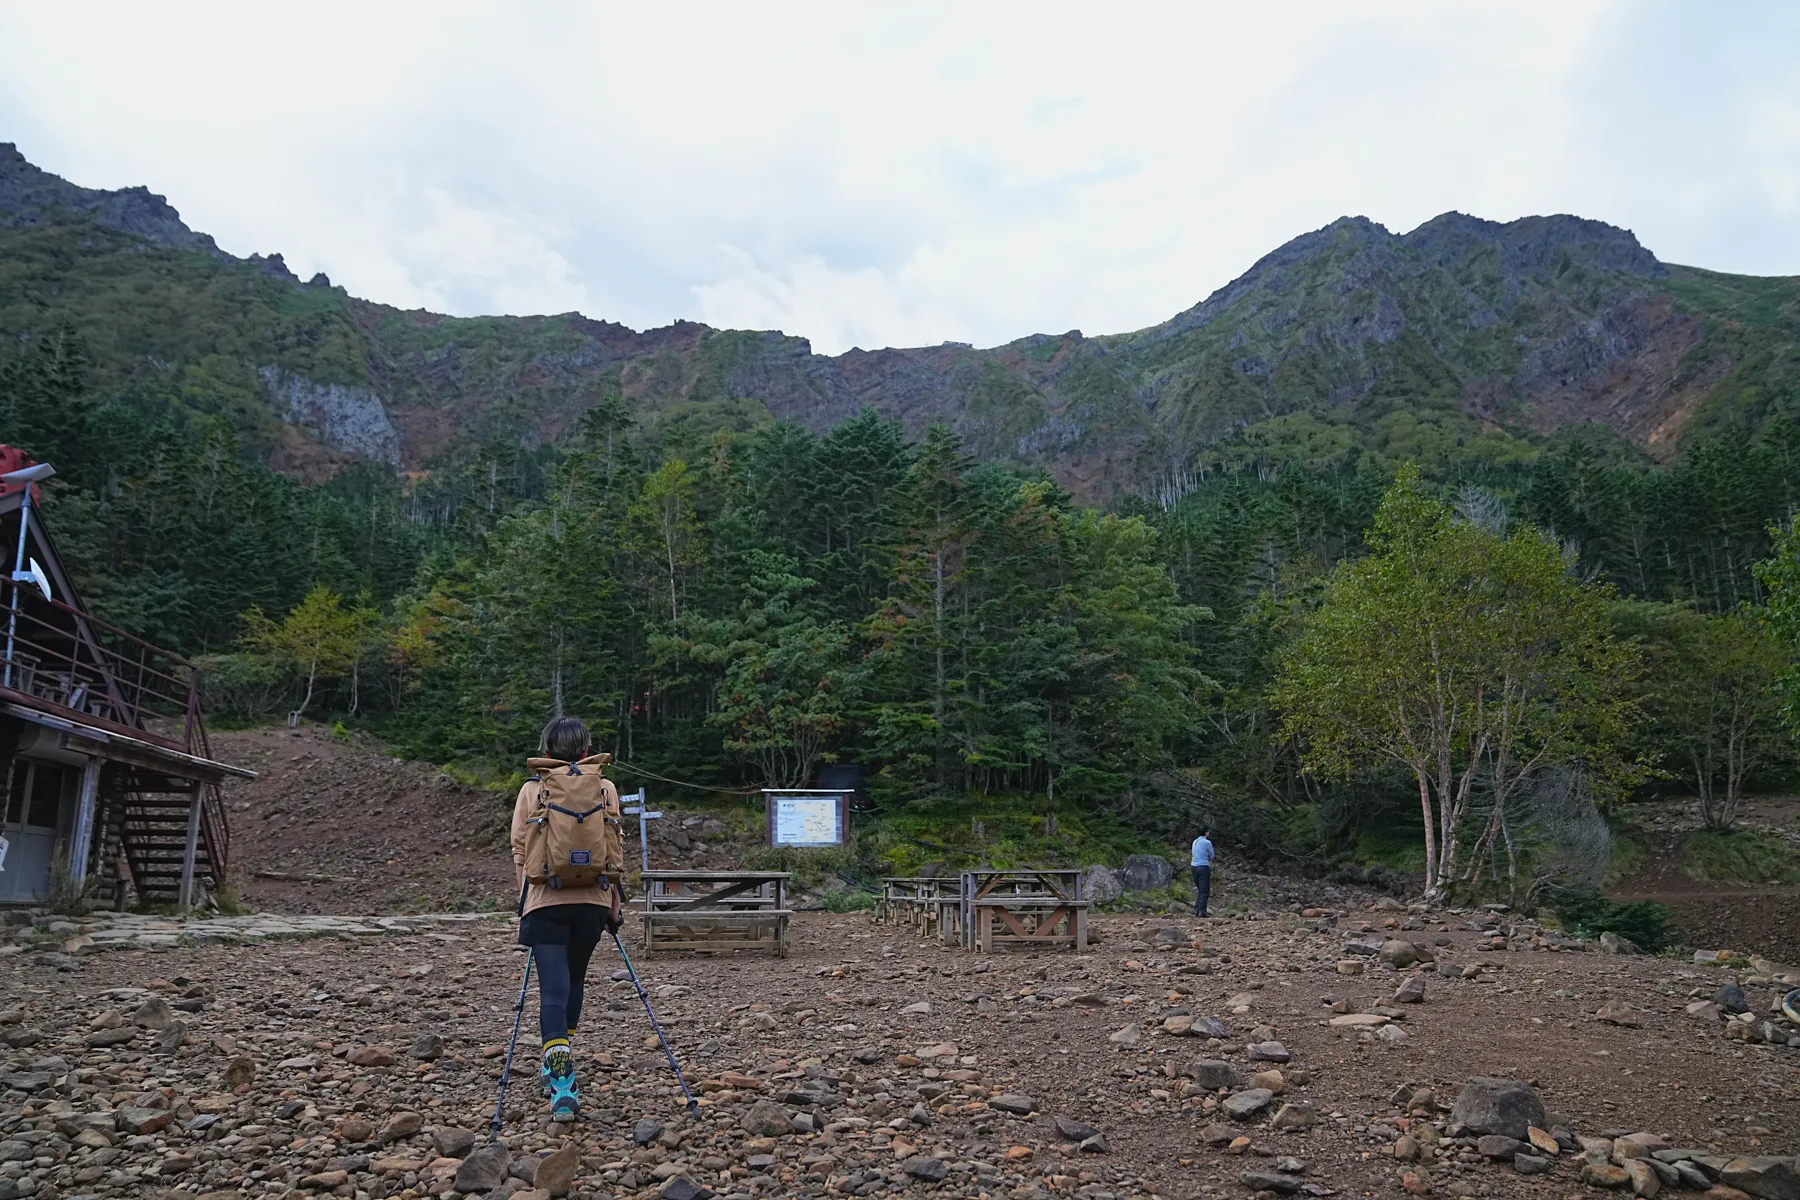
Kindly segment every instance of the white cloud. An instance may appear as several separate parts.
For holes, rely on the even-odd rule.
[[[322,269],[360,296],[463,313],[581,310],[642,327],[687,317],[807,335],[821,351],[956,339],[988,345],[1034,331],[1117,331],[1151,324],[1195,302],[1285,239],[1351,212],[1404,230],[1450,207],[1496,218],[1568,210],[1630,226],[1664,258],[1738,270],[1800,273],[1795,146],[1800,74],[1784,55],[1800,29],[1788,10],[1606,4],[1425,7],[1409,3],[1224,6],[794,6],[366,5],[18,6],[0,11],[0,130],[37,163],[93,187],[147,182],[234,253],[281,250],[299,274]]]

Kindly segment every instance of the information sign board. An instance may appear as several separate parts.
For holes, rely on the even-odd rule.
[[[823,847],[844,845],[848,838],[848,797],[844,793],[804,790],[765,790],[767,837],[770,846]]]

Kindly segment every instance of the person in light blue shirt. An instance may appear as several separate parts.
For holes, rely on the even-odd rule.
[[[1212,867],[1215,853],[1213,844],[1209,837],[1209,828],[1203,826],[1192,844],[1191,857],[1191,866],[1196,895],[1194,913],[1196,917],[1208,917]]]

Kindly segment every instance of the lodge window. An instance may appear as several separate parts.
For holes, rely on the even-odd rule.
[[[10,784],[5,820],[6,826],[16,828],[22,826],[56,829],[67,769],[59,766],[22,760],[15,762]]]

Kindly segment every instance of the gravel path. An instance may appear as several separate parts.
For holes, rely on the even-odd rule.
[[[589,1112],[572,1130],[551,1128],[529,1071],[515,1079],[499,1149],[484,1146],[521,960],[506,919],[394,923],[339,934],[319,926],[253,944],[182,939],[148,949],[13,953],[0,960],[0,1197],[397,1196],[525,1193],[607,1197],[911,1195],[993,1197],[1273,1194],[1559,1196],[1625,1169],[1582,1162],[1670,1145],[1676,1186],[1710,1173],[1774,1200],[1800,1167],[1733,1157],[1792,1154],[1800,1139],[1800,1047],[1728,1040],[1717,1012],[1687,1012],[1748,971],[1575,949],[1503,915],[1388,910],[1207,922],[1098,917],[1104,943],[1091,953],[969,955],[857,915],[802,914],[790,958],[667,956],[639,965],[704,1107],[688,1119],[634,994],[601,955],[576,1053]],[[1530,1083],[1569,1149],[1514,1167],[1517,1146],[1458,1139],[1449,1107],[1475,1075]],[[1744,999],[1759,1019],[1778,989],[1761,963]],[[1422,1003],[1392,1002],[1406,978],[1423,983]],[[1616,1146],[1592,1140],[1642,1132],[1652,1136]],[[534,1041],[530,1010],[521,1052],[528,1064]],[[1389,966],[1420,952],[1438,962]]]

